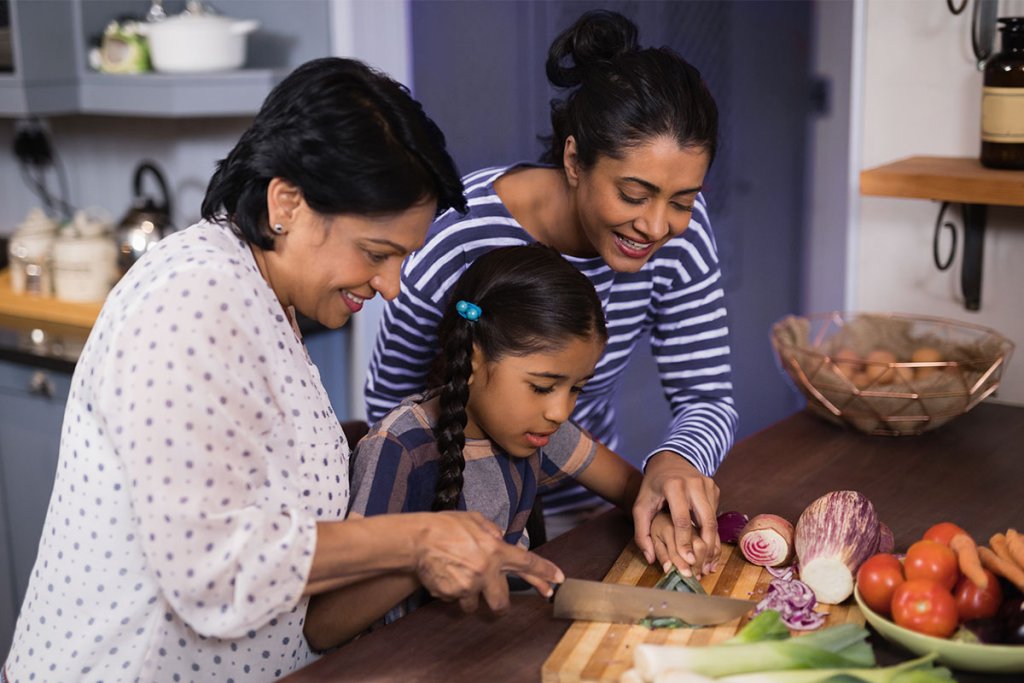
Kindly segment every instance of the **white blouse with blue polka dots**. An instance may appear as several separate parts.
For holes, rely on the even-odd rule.
[[[302,597],[316,544],[316,521],[343,519],[349,499],[348,447],[321,381],[288,317],[258,271],[249,248],[225,226],[203,222],[163,240],[123,278],[107,300],[77,365],[63,425],[58,470],[37,558],[6,666],[10,681],[271,681],[314,660],[301,631],[308,600]]]

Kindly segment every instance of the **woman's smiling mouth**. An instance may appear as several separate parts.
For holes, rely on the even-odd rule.
[[[630,258],[645,258],[650,255],[655,246],[655,242],[639,242],[625,237],[617,233],[613,233],[616,245],[621,253]]]
[[[361,310],[365,301],[365,299],[346,290],[341,290],[341,295],[343,300],[353,313],[355,313]]]

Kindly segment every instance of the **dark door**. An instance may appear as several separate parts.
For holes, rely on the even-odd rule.
[[[539,157],[543,147],[537,137],[549,133],[548,102],[557,93],[547,85],[543,66],[550,41],[585,10],[600,7],[617,10],[637,22],[642,45],[669,45],[698,67],[716,98],[721,114],[720,152],[706,182],[706,194],[722,260],[730,312],[735,394],[740,417],[740,436],[750,434],[796,410],[801,405],[776,366],[768,340],[771,322],[798,309],[809,83],[810,3],[771,0],[744,2],[692,2],[450,1],[416,0],[411,3],[413,82],[416,95],[446,133],[461,171]],[[620,426],[624,439],[622,453],[636,460],[659,442],[670,417],[647,346],[633,361],[620,395]]]

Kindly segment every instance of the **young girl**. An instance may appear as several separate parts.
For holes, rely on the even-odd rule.
[[[590,281],[553,249],[536,244],[498,248],[479,257],[458,280],[439,327],[440,354],[434,368],[432,390],[408,398],[379,422],[359,444],[353,456],[350,518],[400,512],[466,510],[479,513],[502,529],[507,543],[530,545],[524,530],[539,488],[572,477],[603,498],[629,511],[641,484],[641,473],[568,420],[605,347],[607,333],[600,302]],[[331,646],[364,629],[380,611],[413,593],[419,586],[411,574],[379,582],[379,591],[361,590],[358,611],[339,594],[326,596],[311,607],[306,620],[319,633],[333,631],[338,639],[317,645]],[[663,512],[655,521],[653,533],[663,561],[679,561],[664,550],[673,547],[671,519]],[[389,623],[420,603],[424,596],[417,593],[387,614]]]

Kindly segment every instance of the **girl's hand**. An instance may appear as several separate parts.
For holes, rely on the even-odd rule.
[[[675,541],[675,528],[670,515],[666,512],[658,512],[652,521],[650,534],[657,563],[666,573],[674,567],[690,567],[689,563],[684,560],[679,553]]]
[[[656,561],[664,565],[664,561],[658,556],[652,536],[652,522],[667,501],[675,534],[672,540],[677,560],[672,562],[686,576],[706,574],[715,570],[720,553],[716,516],[719,496],[719,489],[712,479],[699,472],[696,467],[674,452],[662,451],[651,457],[648,461],[644,478],[632,509],[635,528],[635,541],[649,563]],[[694,519],[701,532],[695,534]]]
[[[448,512],[430,513],[423,533],[416,540],[416,571],[421,582],[433,596],[446,601],[458,601],[463,610],[468,612],[476,610],[481,594],[492,611],[500,613],[506,610],[509,604],[508,586],[506,574],[513,572],[535,587],[543,595],[549,598],[552,592],[551,584],[564,582],[564,575],[558,567],[546,559],[505,542],[499,528],[476,512]]]

